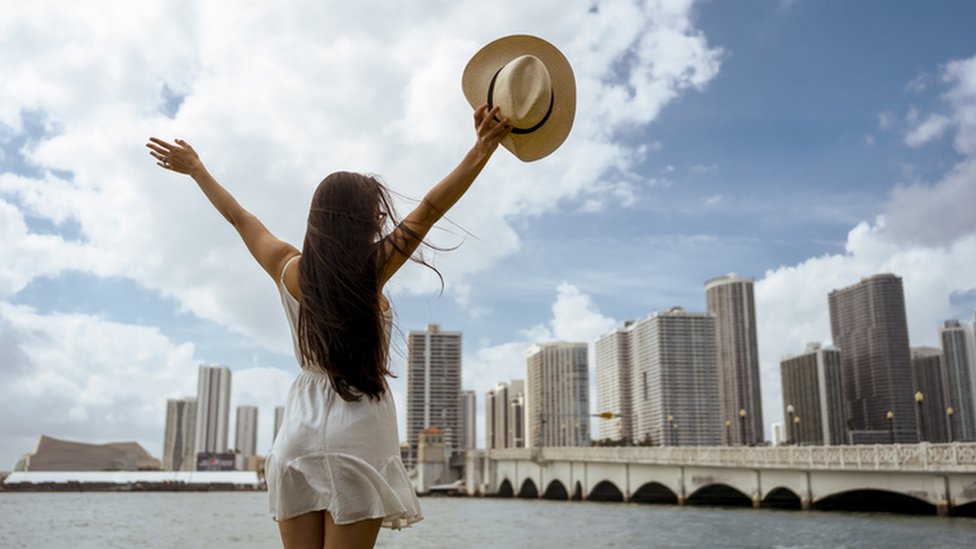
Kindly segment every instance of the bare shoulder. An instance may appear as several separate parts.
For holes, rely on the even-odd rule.
[[[297,300],[301,297],[298,272],[301,259],[301,254],[290,256],[282,262],[282,274],[285,286],[289,293]]]

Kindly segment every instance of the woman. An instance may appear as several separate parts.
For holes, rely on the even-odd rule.
[[[381,233],[394,214],[387,190],[374,177],[338,171],[321,182],[313,197],[302,251],[276,238],[256,217],[244,209],[208,172],[192,147],[178,138],[173,144],[152,137],[147,146],[160,167],[192,177],[216,209],[235,227],[252,255],[278,286],[291,329],[301,371],[289,390],[284,420],[265,465],[272,518],[276,519],[285,548],[373,547],[380,526],[402,528],[422,519],[419,504],[400,458],[395,407],[385,378],[392,311],[382,292],[384,285],[412,255],[434,223],[465,193],[512,127],[496,108],[483,105],[474,112],[476,142],[456,168],[432,188],[418,206],[387,235]]]

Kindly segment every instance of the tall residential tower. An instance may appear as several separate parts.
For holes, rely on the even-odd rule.
[[[206,366],[201,365],[198,372],[197,415],[195,454],[203,452],[212,453],[222,453],[227,451],[229,422],[229,413],[231,393],[231,371],[228,367],[216,366]]]
[[[162,469],[169,471],[191,471],[195,469],[195,448],[196,414],[197,402],[195,398],[188,398],[184,399],[167,399],[167,407],[162,462]]]
[[[411,331],[408,335],[407,405],[406,410],[407,441],[410,447],[410,453],[405,463],[409,469],[416,463],[420,431],[433,427],[441,429],[445,446],[451,455],[461,453],[463,432],[460,401],[461,381],[462,333],[442,331],[438,324],[429,324],[425,331]]]
[[[599,439],[633,441],[632,425],[631,392],[632,375],[631,370],[630,328],[634,322],[627,321],[623,329],[614,331],[599,338],[595,343],[597,409],[601,412],[611,412],[616,414],[616,419],[601,421],[599,425]]]
[[[830,292],[828,296],[833,343],[840,349],[846,410],[853,443],[913,443],[918,441],[915,406],[913,398],[908,331],[902,279],[892,274],[879,274],[864,278],[857,284]]]
[[[629,328],[631,335],[630,343],[632,374],[631,391],[634,439],[657,445],[691,445],[696,446],[721,445],[723,440],[715,332],[716,320],[711,314],[686,312],[678,306],[665,313],[658,313],[637,322]]]
[[[804,445],[840,445],[848,443],[842,381],[840,352],[835,348],[822,346],[818,343],[810,343],[803,354],[784,358],[781,362],[781,376],[786,440],[789,444]]]
[[[744,444],[751,445],[763,442],[765,437],[760,389],[759,361],[753,285],[753,279],[730,274],[706,281],[705,289],[708,312],[715,316],[715,332],[717,348],[721,414],[722,423],[728,422],[730,444],[737,445]]]
[[[589,390],[587,343],[552,342],[534,345],[528,349],[526,359],[526,422],[529,427],[527,434],[527,446],[536,447],[567,446],[590,446],[589,415]]]

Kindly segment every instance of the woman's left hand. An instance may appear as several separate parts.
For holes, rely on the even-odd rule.
[[[154,137],[150,137],[149,141],[146,145],[150,150],[149,154],[155,158],[160,167],[179,173],[190,175],[203,168],[203,164],[195,150],[186,142],[180,139],[175,140],[175,145]]]

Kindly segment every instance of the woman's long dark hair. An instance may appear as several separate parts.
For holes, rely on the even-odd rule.
[[[392,374],[387,364],[387,336],[384,314],[380,309],[379,273],[387,258],[384,250],[391,247],[403,254],[403,243],[394,238],[383,238],[387,229],[398,225],[389,191],[375,178],[351,172],[336,172],[325,178],[319,185],[312,199],[299,269],[300,307],[298,330],[299,349],[307,366],[321,368],[329,375],[333,388],[345,401],[359,401],[363,395],[378,400],[387,390],[385,377]],[[412,259],[430,267],[420,257]]]

